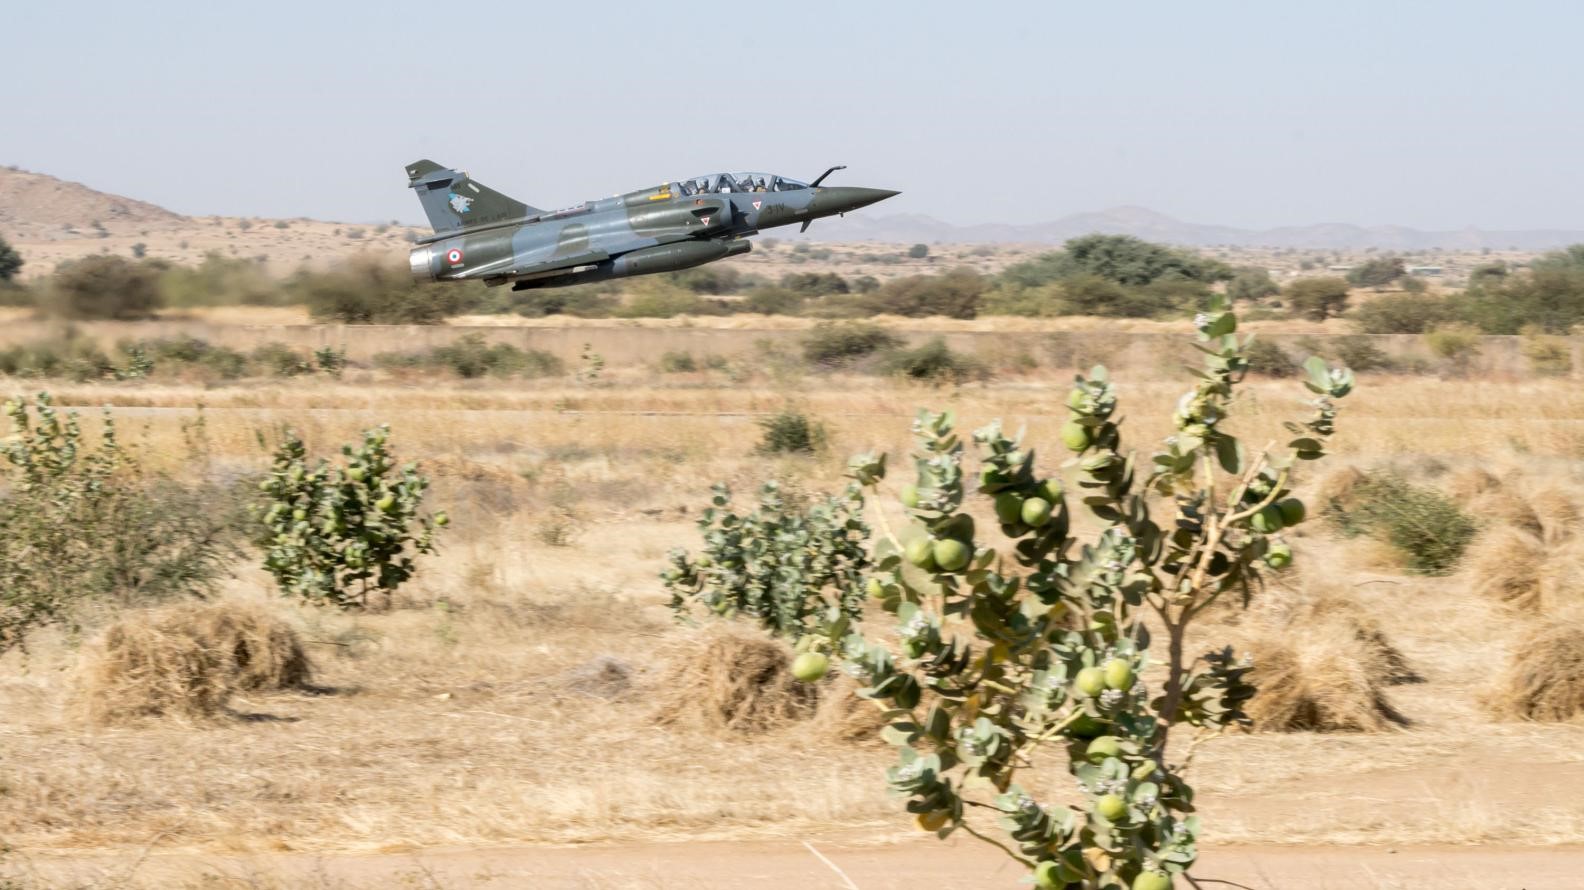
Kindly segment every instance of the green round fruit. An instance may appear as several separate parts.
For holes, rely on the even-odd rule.
[[[1113,822],[1121,820],[1127,814],[1127,804],[1124,799],[1114,794],[1106,794],[1097,799],[1095,805],[1095,812],[1108,821]]]
[[[885,598],[885,589],[883,584],[878,578],[870,577],[866,583],[866,591],[869,597],[877,600]]]
[[[442,511],[436,513],[434,517],[434,521],[437,526],[444,527],[448,525],[450,520],[447,513]],[[699,561],[699,565],[706,565],[708,561],[702,556]]]
[[[1282,520],[1285,526],[1294,526],[1304,521],[1306,517],[1306,508],[1303,502],[1296,498],[1285,498],[1276,505],[1280,512]]]
[[[1040,483],[1037,490],[1037,495],[1054,505],[1060,502],[1063,495],[1063,487],[1061,481],[1055,478],[1048,478]]]
[[[1020,451],[1013,451],[1006,454],[1006,465],[1014,472],[1020,469],[1022,465],[1027,459],[1027,453]]]
[[[1072,452],[1081,452],[1087,449],[1091,443],[1090,431],[1088,427],[1075,421],[1070,421],[1061,429],[1060,436],[1063,443]]]
[[[1074,686],[1079,694],[1089,697],[1098,696],[1105,688],[1105,677],[1101,669],[1094,667],[1086,667],[1077,672],[1074,681]]]
[[[1082,388],[1074,388],[1069,394],[1066,401],[1066,405],[1071,409],[1077,411],[1081,411],[1088,406],[1090,397],[1086,390]]]
[[[1023,499],[1013,492],[1004,492],[995,496],[994,505],[995,512],[999,521],[1004,524],[1015,524],[1020,521],[1021,513],[1023,506]]]
[[[1103,679],[1106,687],[1113,690],[1126,691],[1132,688],[1136,679],[1131,663],[1123,659],[1111,659],[1103,667]]]
[[[1086,750],[1086,757],[1092,763],[1099,764],[1108,758],[1119,757],[1121,753],[1120,741],[1114,736],[1101,736],[1090,741]]]
[[[1068,726],[1068,735],[1075,739],[1092,739],[1099,736],[1105,731],[1107,723],[1097,719],[1083,712]]]
[[[350,480],[356,482],[362,482],[366,477],[366,470],[360,467],[353,467],[347,470],[347,475]]]
[[[297,521],[304,521],[307,517],[307,511],[302,508],[297,508],[293,510],[293,519]]]
[[[1055,861],[1045,860],[1036,865],[1033,875],[1034,885],[1042,890],[1061,890],[1067,883],[1062,879],[1059,866]]]
[[[1269,505],[1254,514],[1250,521],[1250,527],[1256,532],[1263,534],[1273,534],[1279,532],[1283,526],[1282,511],[1274,505]]]
[[[969,564],[972,554],[971,548],[963,542],[948,538],[934,541],[932,547],[932,555],[934,561],[943,572],[955,572],[961,570]]]
[[[1051,517],[1052,505],[1049,501],[1038,497],[1033,497],[1025,500],[1021,510],[1021,518],[1024,523],[1035,528],[1041,527],[1048,523]]]
[[[916,485],[909,484],[903,486],[900,491],[900,500],[903,505],[909,509],[916,508],[919,503],[919,491]]]
[[[922,569],[934,571],[936,567],[933,551],[933,541],[928,538],[920,537],[909,541],[905,548],[905,557],[912,564]]]
[[[1274,569],[1282,569],[1291,564],[1293,556],[1291,549],[1287,544],[1277,542],[1271,545],[1267,550],[1264,558],[1267,565]]]
[[[387,494],[376,500],[375,507],[382,512],[389,512],[394,508],[396,501],[395,496]]]
[[[1140,873],[1131,884],[1131,890],[1171,890],[1172,881],[1170,876],[1161,872],[1150,870]]]
[[[829,659],[825,654],[816,652],[803,652],[794,659],[791,669],[794,678],[803,683],[817,682],[825,676],[829,666]]]
[[[1143,781],[1149,778],[1157,771],[1159,764],[1154,759],[1147,759],[1143,761],[1132,771],[1131,776],[1135,781]]]

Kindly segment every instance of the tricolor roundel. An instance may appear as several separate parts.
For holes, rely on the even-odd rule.
[[[448,264],[453,265],[458,265],[462,263],[463,257],[463,253],[460,249],[452,248],[447,252],[446,257]]]

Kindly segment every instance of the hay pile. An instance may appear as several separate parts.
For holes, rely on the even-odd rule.
[[[1584,713],[1584,614],[1573,612],[1567,615],[1532,624],[1515,642],[1513,654],[1504,674],[1485,698],[1486,707],[1497,717],[1544,721],[1567,721]]]
[[[1259,690],[1245,707],[1257,731],[1369,732],[1387,729],[1408,722],[1388,701],[1384,691],[1393,670],[1376,648],[1358,638],[1355,632],[1339,624],[1291,632],[1285,637],[1257,636],[1243,650],[1252,657],[1254,668],[1249,677]]]
[[[303,687],[311,678],[311,666],[297,634],[285,622],[256,605],[230,601],[180,604],[130,613],[113,624],[87,648],[77,670],[72,694],[76,708],[89,722],[108,725],[157,715],[190,720],[212,719],[223,714],[231,693],[241,690],[276,690]]]
[[[1238,649],[1252,658],[1254,667],[1249,680],[1259,689],[1245,708],[1258,731],[1375,732],[1408,722],[1387,699],[1387,686],[1423,681],[1402,652],[1390,640],[1382,626],[1360,605],[1352,589],[1326,576],[1303,576],[1290,586],[1270,589],[1248,613]]]
[[[667,654],[667,665],[656,680],[651,698],[657,703],[655,722],[667,725],[690,725],[707,731],[760,734],[810,719],[817,710],[819,699],[818,687],[796,681],[790,673],[791,649],[786,644],[769,638],[760,629],[713,621],[705,630],[681,637]]]

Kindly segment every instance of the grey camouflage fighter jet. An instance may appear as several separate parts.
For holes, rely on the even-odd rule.
[[[813,219],[846,213],[898,194],[886,189],[820,186],[826,177],[843,166],[832,167],[811,183],[766,173],[712,174],[664,184],[555,211],[544,211],[498,193],[461,173],[424,159],[406,166],[410,187],[416,190],[435,233],[410,252],[411,274],[420,281],[480,281],[492,286],[512,282],[514,290],[560,286],[684,269],[750,251],[746,237],[766,228],[801,223],[805,232]]]

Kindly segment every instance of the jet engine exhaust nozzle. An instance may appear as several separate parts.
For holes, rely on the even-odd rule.
[[[436,280],[433,248],[429,246],[422,246],[411,250],[409,256],[410,271],[413,278],[419,282],[428,282]]]

